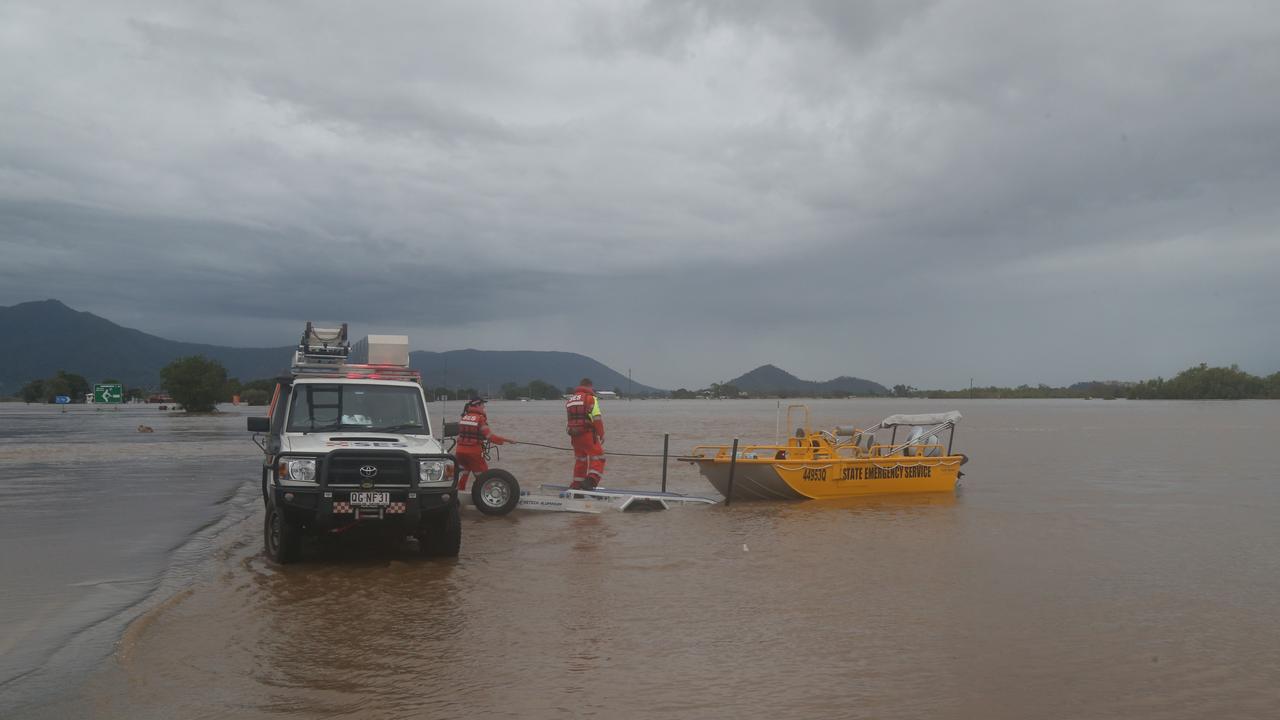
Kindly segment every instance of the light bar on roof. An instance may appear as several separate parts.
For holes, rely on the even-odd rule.
[[[332,366],[314,366],[294,367],[292,373],[294,377],[399,380],[418,382],[422,378],[419,371],[395,365],[353,364],[343,364]]]

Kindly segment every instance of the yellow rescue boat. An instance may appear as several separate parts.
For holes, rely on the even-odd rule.
[[[808,407],[794,404],[787,409],[787,428],[793,428],[793,412],[803,410],[803,423],[786,443],[746,445],[738,448],[736,456],[729,445],[701,445],[681,459],[695,464],[716,490],[729,499],[829,499],[900,493],[954,493],[967,456],[952,452],[956,424],[962,416],[957,412],[905,415],[894,415],[867,429],[838,426],[832,431],[810,430]],[[908,427],[905,439],[899,442],[898,433]]]

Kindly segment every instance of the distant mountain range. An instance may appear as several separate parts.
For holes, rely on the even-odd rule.
[[[887,395],[891,394],[887,388],[875,382],[857,377],[843,376],[822,382],[803,380],[771,364],[766,364],[728,382],[743,391],[756,395],[818,396],[835,394],[870,395]]]
[[[273,376],[288,367],[292,348],[237,348],[173,341],[121,326],[88,312],[75,311],[55,299],[0,307],[0,336],[5,340],[0,346],[0,395],[13,395],[30,380],[47,377],[60,369],[82,375],[91,382],[114,377],[129,386],[149,388],[159,385],[159,369],[175,358],[199,354],[222,363],[230,376],[246,380]]]
[[[29,381],[50,376],[60,369],[79,374],[92,382],[113,378],[129,386],[148,388],[159,386],[159,369],[180,356],[201,355],[221,363],[231,376],[245,381],[273,377],[288,370],[294,347],[242,348],[174,341],[121,326],[88,312],[77,311],[54,299],[0,308],[0,396],[14,395]],[[591,377],[599,390],[628,389],[628,378],[591,358],[576,353],[524,351],[485,351],[468,349],[443,352],[415,351],[410,356],[411,365],[423,373],[425,383],[433,387],[469,388],[496,393],[505,382],[523,385],[537,378],[561,388],[575,385],[583,377]],[[656,388],[633,382],[630,389],[636,393],[659,392]]]
[[[77,311],[53,299],[0,308],[0,383],[0,396],[14,395],[30,380],[48,377],[59,369],[83,375],[90,383],[113,377],[131,387],[156,388],[159,384],[159,369],[178,357],[201,354],[222,364],[231,376],[245,381],[276,376],[287,371],[295,347],[245,348],[174,341],[122,326],[88,312]],[[410,354],[411,365],[423,373],[424,382],[431,387],[470,388],[496,395],[504,383],[528,384],[531,380],[542,380],[558,387],[574,386],[581,377],[591,377],[598,389],[650,393],[663,391],[637,382],[589,357],[569,352],[520,351],[487,351],[470,349],[441,352],[415,351]],[[846,375],[822,382],[803,380],[772,365],[764,365],[730,381],[741,390],[756,395],[820,396],[833,394],[888,395],[890,391],[878,383]]]
[[[587,356],[575,353],[550,351],[487,351],[467,349],[442,352],[415,351],[410,354],[411,365],[422,373],[424,383],[431,387],[473,388],[483,393],[498,395],[502,383],[509,382],[525,385],[534,380],[541,380],[560,388],[573,387],[584,377],[591,378],[596,390],[612,390],[616,388],[625,393],[662,393],[660,389],[634,382],[629,383],[626,376]]]

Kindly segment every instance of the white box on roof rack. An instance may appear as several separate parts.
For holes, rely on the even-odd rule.
[[[405,367],[409,367],[409,356],[408,337],[403,335],[370,335],[357,342],[352,346],[349,362],[357,364],[390,365]]]

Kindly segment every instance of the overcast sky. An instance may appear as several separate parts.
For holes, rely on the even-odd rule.
[[[0,3],[0,306],[49,297],[167,338],[247,346],[291,344],[306,320],[351,322],[353,333],[406,332],[416,349],[540,349],[584,352],[652,386],[704,386],[771,362],[809,380],[844,374],[927,387],[1147,378],[1207,361],[1267,374],[1280,367],[1280,9],[1267,1],[1183,0],[1046,2],[893,0],[609,2],[70,2]]]

